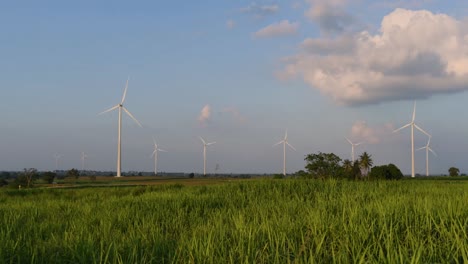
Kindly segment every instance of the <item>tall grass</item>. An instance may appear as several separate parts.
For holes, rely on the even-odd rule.
[[[0,263],[292,263],[436,263],[468,263],[468,181],[430,181],[368,182],[297,180],[260,180],[219,185],[186,187],[176,184],[172,185],[143,187],[36,190],[1,190],[0,195]]]

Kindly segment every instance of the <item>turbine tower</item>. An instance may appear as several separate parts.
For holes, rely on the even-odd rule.
[[[206,147],[212,145],[216,143],[216,142],[205,143],[207,142],[201,137],[199,137],[203,144],[203,150],[204,166],[204,176],[206,176]]]
[[[57,173],[59,165],[59,161],[60,159],[63,155],[56,153],[54,154],[55,162],[55,170]]]
[[[351,145],[352,146],[351,151],[352,162],[354,165],[355,157],[355,147],[360,145],[364,143],[362,142],[358,143],[354,143],[350,140],[347,137],[346,139]]]
[[[99,114],[102,114],[118,109],[119,116],[118,119],[118,136],[117,157],[117,173],[116,177],[121,177],[121,136],[122,110],[124,110],[141,128],[142,126],[138,120],[123,106],[123,104],[125,100],[128,87],[128,78],[126,84],[124,91],[122,99],[120,103],[114,106],[109,109],[102,112]]]
[[[82,164],[81,169],[82,173],[83,172],[85,167],[85,159],[89,157],[84,153],[86,152],[81,152],[81,166]]]
[[[281,141],[273,145],[273,147],[279,145],[279,144],[283,144],[283,175],[286,176],[286,145],[287,145],[294,150],[296,150],[293,146],[288,143],[287,134],[287,130],[286,130],[284,139]]]
[[[418,126],[417,126],[415,122],[416,108],[416,102],[414,102],[414,105],[412,118],[411,122],[393,131],[394,133],[407,127],[411,126],[411,150],[412,164],[412,168],[411,177],[415,178],[415,170],[414,151],[415,151],[414,146],[414,128],[418,129],[420,131],[430,137],[430,135],[425,131]]]
[[[429,176],[429,151],[433,153],[434,156],[438,156],[437,155],[430,147],[431,136],[429,136],[427,144],[425,147],[420,147],[422,148],[417,149],[417,151],[419,150],[426,149],[426,176]]]
[[[166,150],[160,149],[159,149],[155,139],[153,137],[154,149],[154,150],[151,156],[154,156],[154,163],[155,161],[154,170],[156,176],[157,174],[157,166],[158,156],[158,152],[167,152]]]

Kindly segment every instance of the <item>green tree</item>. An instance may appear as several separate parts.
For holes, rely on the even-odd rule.
[[[70,177],[73,178],[78,179],[80,175],[78,170],[74,168],[71,168],[73,169],[67,171],[66,173],[66,177]]]
[[[371,169],[369,176],[369,178],[376,179],[397,180],[401,179],[403,178],[403,174],[399,168],[393,164],[387,164],[389,165],[376,166]]]
[[[27,187],[28,188],[32,187],[34,181],[37,177],[38,173],[37,174],[37,169],[33,168],[26,169],[26,167],[23,171],[18,174],[15,180],[11,182],[10,186],[14,188],[16,188],[19,186]]]
[[[338,177],[342,175],[342,169],[340,165],[341,158],[333,153],[324,153],[320,152],[317,154],[308,154],[305,158],[306,164],[305,168],[307,172],[311,174],[315,177],[322,178],[334,177]]]
[[[450,167],[448,171],[450,176],[454,177],[455,176],[459,176],[460,170],[458,168],[454,167]]]
[[[47,172],[42,173],[42,179],[48,183],[50,184],[53,183],[54,179],[57,175],[56,173],[49,171]]]
[[[367,176],[369,172],[369,171],[373,164],[373,159],[372,161],[371,155],[370,155],[366,152],[364,152],[360,157],[359,165],[363,170],[364,177],[365,176]]]

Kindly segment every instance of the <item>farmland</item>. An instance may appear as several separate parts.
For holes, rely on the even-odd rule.
[[[468,180],[349,181],[345,180],[261,179],[247,180],[188,179],[174,179],[165,183],[145,186],[92,186],[73,189],[61,188],[39,188],[26,190],[0,189],[0,263],[23,262],[46,263],[326,263],[332,262],[425,263],[463,263],[468,261]],[[190,184],[192,180],[197,180],[198,184]]]

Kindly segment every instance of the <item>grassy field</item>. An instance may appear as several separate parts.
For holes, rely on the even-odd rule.
[[[305,180],[294,179],[282,180],[263,179],[244,181],[224,181],[211,185],[186,184],[191,180],[182,179],[159,185],[126,187],[91,187],[75,189],[52,189],[13,190],[4,188],[0,190],[0,263],[331,263],[468,263],[468,181],[432,180],[410,180],[390,182],[378,181],[365,182]]]

